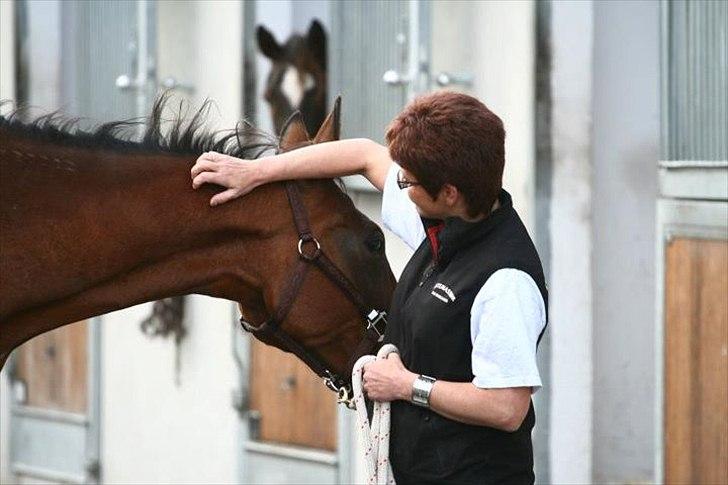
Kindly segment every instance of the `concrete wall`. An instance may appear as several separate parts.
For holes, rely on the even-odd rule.
[[[185,323],[189,332],[179,348],[179,357],[172,339],[148,338],[139,331],[139,322],[150,314],[151,304],[141,305],[105,316],[102,337],[102,481],[109,483],[237,483],[237,415],[230,404],[237,377],[231,351],[233,326],[232,309],[229,302],[198,296],[189,297]],[[179,358],[179,374],[174,362]]]
[[[515,206],[529,229],[533,229],[533,203],[535,195],[534,160],[535,147],[534,132],[534,104],[535,6],[532,0],[474,2],[469,0],[440,0],[432,3],[431,36],[431,72],[435,75],[442,72],[455,73],[470,73],[473,77],[472,87],[456,85],[447,88],[466,92],[477,97],[503,120],[506,132],[506,166],[504,174],[504,186],[512,194]]]
[[[207,98],[214,100],[217,108],[212,111],[210,118],[211,128],[232,128],[242,116],[242,70],[243,53],[242,49],[243,23],[242,3],[236,1],[178,0],[157,3],[158,31],[158,75],[160,79],[170,76],[192,84],[195,91],[191,94],[179,90],[194,106],[198,106]]]
[[[592,284],[593,278],[592,245],[592,188],[591,131],[593,4],[589,2],[552,2],[552,144],[553,148],[551,214],[551,274],[548,279],[550,296],[551,380],[550,478],[553,483],[590,483],[592,478]]]
[[[0,100],[11,100],[15,99],[15,54],[14,50],[15,40],[15,4],[14,0],[0,2]]]
[[[655,444],[653,439],[654,349],[654,237],[657,182],[655,167],[659,154],[659,6],[658,2],[552,2],[553,166],[551,208],[551,326],[552,338],[551,481],[558,483],[617,482],[650,481]]]
[[[530,233],[534,235],[535,159],[534,113],[535,109],[535,11],[534,2],[530,0],[475,2],[472,30],[472,51],[464,44],[456,48],[472,57],[474,78],[473,94],[480,99],[503,120],[506,132],[504,186],[512,195],[514,206],[519,213]]]
[[[232,406],[232,395],[239,378],[232,352],[235,323],[233,303],[195,295],[187,300],[186,323],[189,332],[179,348],[179,374],[175,367],[176,351],[173,340],[145,337],[139,329],[140,321],[150,313],[150,303],[105,316],[102,337],[103,380],[102,397],[102,480],[109,483],[234,483],[239,481],[239,420]],[[238,2],[158,2],[159,77],[171,76],[194,85],[194,94],[184,96],[196,107],[207,97],[215,100],[217,107],[211,111],[209,127],[230,128],[242,116],[242,5]]]
[[[597,482],[625,482],[648,481],[652,478],[654,447],[654,380],[655,202],[658,194],[656,165],[659,157],[660,118],[659,49],[660,18],[658,1],[629,1],[599,2],[594,3],[593,189],[594,330],[593,335],[594,391],[593,418],[593,479]]]
[[[15,100],[15,56],[14,48],[15,26],[14,17],[15,1],[0,1],[0,100]],[[0,372],[0,430],[8,429],[10,416],[9,407],[10,402],[9,398],[10,390],[8,379],[8,366],[6,365]],[[9,433],[0,431],[0,483],[10,483],[9,456]]]

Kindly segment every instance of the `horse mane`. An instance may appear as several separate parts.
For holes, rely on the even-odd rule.
[[[29,123],[21,119],[24,108],[18,108],[10,112],[8,116],[0,115],[0,130],[6,130],[37,139],[69,146],[109,149],[122,153],[157,152],[198,155],[209,150],[244,159],[258,159],[265,152],[278,149],[279,138],[259,129],[246,120],[239,121],[235,128],[210,131],[204,127],[210,109],[215,103],[207,98],[189,121],[184,116],[184,102],[180,101],[175,117],[171,120],[164,120],[162,115],[171,97],[167,91],[156,98],[149,117],[107,122],[90,131],[79,128],[79,123],[83,118],[63,116],[58,110],[38,117]],[[336,184],[343,193],[348,194],[346,186],[341,178],[333,178]],[[139,138],[139,126],[145,126],[144,134]],[[163,127],[166,123],[171,123],[165,135]],[[8,102],[0,102],[0,106]]]
[[[79,122],[83,119],[64,116],[58,111],[43,115],[29,122],[22,121],[23,108],[14,109],[8,116],[0,116],[0,128],[26,136],[69,146],[110,149],[119,152],[161,152],[197,155],[207,151],[215,151],[240,158],[251,159],[259,158],[265,152],[278,147],[278,138],[258,129],[245,120],[238,122],[234,129],[209,131],[204,126],[213,102],[207,98],[190,119],[184,117],[184,104],[181,100],[173,120],[165,120],[162,115],[169,100],[169,93],[164,93],[156,99],[149,117],[103,123],[90,131],[79,128]],[[144,127],[144,133],[140,136],[140,127]]]

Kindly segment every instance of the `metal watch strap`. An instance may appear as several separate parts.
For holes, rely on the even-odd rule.
[[[419,375],[415,380],[413,384],[411,400],[412,403],[419,406],[429,408],[429,398],[436,379],[432,377],[424,375]]]

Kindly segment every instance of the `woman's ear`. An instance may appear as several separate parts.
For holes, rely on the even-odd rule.
[[[440,192],[440,196],[443,197],[444,202],[450,207],[454,207],[458,205],[459,201],[462,196],[458,189],[453,184],[445,183],[442,187]]]

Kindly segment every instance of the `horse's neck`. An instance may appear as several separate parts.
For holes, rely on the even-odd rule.
[[[212,186],[192,191],[189,171],[196,157],[162,154],[116,153],[72,147],[55,147],[49,144],[23,148],[5,143],[2,159],[2,203],[0,209],[0,271],[4,276],[0,320],[66,322],[174,294],[183,294],[206,288],[221,278],[218,269],[234,262],[225,260],[233,255],[251,267],[265,255],[252,258],[246,251],[246,240],[262,236],[270,237],[282,224],[273,213],[260,217],[271,197],[282,198],[282,190],[273,188],[259,191],[243,200],[213,209],[207,203],[215,190]],[[237,278],[246,279],[246,274],[237,274]]]

